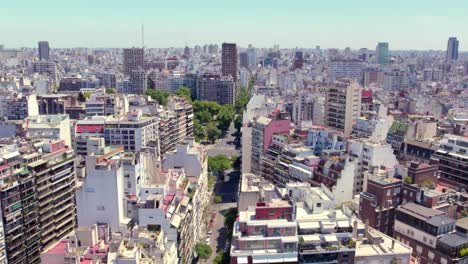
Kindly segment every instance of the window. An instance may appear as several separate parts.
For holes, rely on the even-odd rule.
[[[443,264],[447,264],[447,259],[446,259],[442,257],[440,259],[440,263]]]
[[[321,207],[321,203],[317,203],[316,206],[316,207],[320,208]]]
[[[416,249],[417,252],[420,256],[422,254],[422,250],[423,250],[421,246],[417,246]]]
[[[435,254],[434,256],[434,252],[430,251],[428,251],[428,256],[430,260],[434,260]]]

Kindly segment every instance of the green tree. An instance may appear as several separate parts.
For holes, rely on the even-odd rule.
[[[404,179],[404,183],[408,184],[412,184],[412,178],[409,176],[405,176]]]
[[[247,88],[243,87],[242,86],[239,90],[239,92],[235,102],[235,109],[238,114],[241,114],[245,108],[250,98]]]
[[[200,122],[205,124],[210,122],[214,119],[213,118],[211,114],[208,110],[204,109],[206,110],[202,110],[195,113],[195,119],[200,121]]]
[[[212,254],[212,250],[210,246],[205,243],[202,243],[200,242],[195,245],[195,250],[199,258],[202,259],[207,260],[211,255]]]
[[[220,154],[218,155],[212,156],[208,158],[208,167],[210,171],[218,174],[222,174],[227,169],[231,168],[232,164],[231,159],[225,155]]]
[[[78,94],[77,99],[79,102],[85,102],[86,100],[86,98],[83,92],[80,91]]]
[[[115,89],[111,88],[106,88],[105,92],[107,93],[105,94],[114,94],[116,92]]]
[[[213,202],[217,204],[220,203],[222,203],[222,197],[219,195],[217,195],[213,198]]]
[[[194,122],[194,126],[193,130],[194,136],[196,141],[199,142],[205,139],[206,137],[206,132],[204,126],[202,126],[199,120],[195,119]]]
[[[176,95],[183,97],[189,101],[190,103],[192,100],[192,94],[190,88],[184,86],[180,86],[175,92]]]
[[[160,104],[162,105],[166,105],[168,100],[167,100],[171,93],[167,91],[155,90],[150,89],[146,91],[146,95],[150,96]]]
[[[230,105],[223,105],[220,110],[218,114],[216,119],[218,122],[218,129],[219,127],[222,131],[226,131],[229,127],[235,116],[234,108]]]
[[[238,114],[240,115],[237,115],[234,121],[234,125],[236,129],[240,132],[240,130],[242,126],[243,119],[243,115],[242,114]]]
[[[423,181],[422,181],[420,185],[422,187],[428,188],[431,189],[435,186],[434,185],[433,181],[432,181],[428,179],[427,179]]]
[[[208,140],[210,140],[211,143],[214,143],[220,137],[222,133],[221,130],[218,129],[214,123],[209,123],[206,128],[206,133]]]
[[[221,108],[221,107],[218,103],[209,101],[198,101],[194,101],[193,104],[192,103],[194,113],[196,113],[205,110],[209,111],[212,116],[213,116],[217,115]]]

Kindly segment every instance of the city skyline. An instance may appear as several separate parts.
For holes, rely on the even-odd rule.
[[[85,0],[78,3],[50,0],[39,3],[30,0],[20,3],[10,1],[2,6],[6,12],[0,19],[0,33],[3,37],[0,41],[6,48],[35,47],[40,40],[49,40],[51,48],[65,48],[80,47],[103,48],[141,46],[141,24],[145,27],[145,47],[152,48],[193,46],[198,44],[209,43],[235,42],[242,47],[252,44],[256,47],[270,47],[277,44],[285,48],[303,47],[308,49],[319,45],[324,48],[339,48],[350,47],[354,49],[365,48],[374,49],[377,42],[389,42],[391,50],[445,50],[448,37],[457,37],[460,41],[460,52],[468,50],[468,46],[463,34],[464,9],[468,8],[468,3],[460,0],[454,1],[449,5],[440,6],[438,1],[420,1],[383,3],[366,0],[350,3],[346,1],[317,2],[309,1],[297,1],[293,3],[272,3],[265,1],[257,1],[253,3],[243,0],[232,3],[220,3],[211,0],[202,2],[180,1],[177,5],[172,3],[141,1],[140,5],[131,4],[125,1],[106,1],[93,2]]]

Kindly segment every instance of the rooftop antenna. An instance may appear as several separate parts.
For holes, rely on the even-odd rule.
[[[144,44],[144,25],[143,23],[141,29],[142,33],[141,31],[142,35],[141,36],[142,38],[142,47],[143,49],[145,45]]]

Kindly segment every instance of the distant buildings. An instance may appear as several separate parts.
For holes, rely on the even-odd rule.
[[[333,82],[339,79],[344,78],[348,78],[355,79],[358,83],[362,83],[363,75],[363,62],[359,60],[355,59],[338,59],[331,62],[331,81]]]
[[[222,76],[230,76],[232,77],[234,82],[237,82],[238,78],[237,77],[238,72],[237,61],[237,47],[235,43],[223,43],[222,46],[222,66],[221,70]]]
[[[123,50],[123,73],[126,75],[130,75],[132,71],[144,69],[144,49],[142,48],[128,48]]]
[[[197,97],[200,100],[214,101],[220,104],[234,104],[236,97],[237,92],[236,81],[230,76],[221,76],[213,74],[205,74],[200,77],[198,82]]]
[[[39,60],[43,60],[48,61],[50,58],[50,53],[49,42],[45,41],[42,41],[38,42],[38,50]]]
[[[381,42],[380,41],[377,45],[376,50],[376,62],[381,65],[387,65],[389,62],[389,43]]]
[[[147,89],[147,79],[145,71],[142,69],[138,69],[140,70],[132,70],[130,73],[130,79],[129,79],[131,86],[131,93],[134,94],[145,94]]]
[[[304,58],[303,53],[302,51],[295,51],[294,56],[293,66],[293,70],[302,68],[304,62]]]
[[[344,80],[336,82],[327,87],[325,108],[325,122],[327,126],[343,132],[347,137],[351,134],[352,128],[360,114],[361,110],[361,104],[362,88],[355,80],[345,79]]]
[[[457,60],[458,58],[458,50],[459,42],[456,37],[450,37],[448,40],[447,46],[446,57],[447,60]]]

